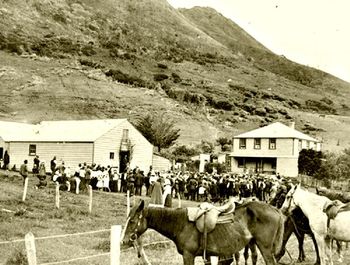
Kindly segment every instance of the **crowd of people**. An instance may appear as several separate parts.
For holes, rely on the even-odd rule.
[[[33,167],[32,172],[33,176],[38,178],[38,183],[35,188],[40,189],[46,187],[49,180],[59,184],[62,190],[73,191],[87,191],[89,184],[94,189],[111,192],[118,192],[125,193],[129,191],[131,196],[136,195],[152,196],[152,191],[155,186],[160,187],[162,202],[164,204],[167,196],[171,198],[178,198],[203,202],[218,202],[223,201],[232,195],[240,198],[255,197],[262,201],[270,201],[279,188],[283,187],[288,188],[289,182],[288,180],[278,175],[246,174],[233,174],[229,173],[219,174],[214,174],[193,172],[172,171],[162,172],[156,171],[150,166],[149,170],[146,174],[137,167],[133,169],[127,167],[124,173],[120,173],[118,167],[102,166],[94,164],[88,165],[85,163],[78,164],[76,168],[72,169],[65,166],[64,161],[58,162],[55,156],[50,162],[50,169],[48,170],[45,161],[40,161],[39,156],[35,156],[33,162]],[[26,159],[20,169],[20,173],[23,177],[23,180],[28,177],[28,162]]]
[[[129,191],[131,195],[139,195],[152,196],[152,192],[155,186],[160,187],[161,200],[160,204],[165,204],[167,199],[171,205],[171,198],[178,198],[202,202],[218,202],[223,201],[232,195],[240,198],[255,197],[262,201],[270,201],[275,195],[280,188],[288,188],[289,182],[288,180],[278,175],[246,174],[234,174],[228,173],[220,174],[198,173],[175,171],[160,172],[153,170],[151,165],[147,173],[142,171],[137,167],[133,169],[127,167],[124,173],[120,173],[117,167],[106,167],[94,164],[88,165],[85,163],[78,164],[76,168],[66,167],[63,161],[58,162],[55,156],[50,162],[50,170],[48,170],[45,161],[40,161],[39,156],[36,156],[33,161],[32,175],[38,179],[37,189],[47,187],[48,179],[60,185],[61,189],[69,191],[87,191],[89,184],[94,189],[111,192],[118,192],[125,193]],[[27,161],[26,159],[20,169],[20,173],[24,180],[28,175]]]

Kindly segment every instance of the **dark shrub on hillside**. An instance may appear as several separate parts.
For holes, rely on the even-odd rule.
[[[98,69],[100,68],[104,68],[102,67],[104,66],[99,63],[95,62],[91,60],[85,59],[79,59],[79,63],[82,65],[88,66],[94,68]]]
[[[154,74],[154,81],[158,81],[156,82],[162,81],[169,78],[168,75],[164,74],[160,73],[162,74]]]
[[[178,74],[174,73],[171,74],[173,79],[174,83],[180,83],[182,80]]]
[[[254,114],[260,116],[265,116],[266,114],[266,109],[263,107],[258,107],[260,108],[256,108],[254,111]]]
[[[218,108],[216,109],[220,109],[224,110],[229,111],[234,109],[234,105],[231,103],[225,100],[219,100],[221,101],[217,101],[215,106],[214,107]]]
[[[112,79],[121,83],[128,84],[141,87],[146,87],[151,88],[151,86],[152,84],[138,77],[131,76],[122,72],[119,70],[114,69],[110,69],[105,73],[107,77],[112,77]]]
[[[333,105],[335,103],[330,99],[325,97],[320,100],[321,101],[329,105]]]
[[[310,100],[306,100],[305,103],[306,107],[309,109],[322,112],[330,113],[335,114],[336,112],[336,110],[331,106],[322,101]]]
[[[157,64],[158,68],[165,69],[169,68],[168,67],[166,64],[162,63],[159,63]]]

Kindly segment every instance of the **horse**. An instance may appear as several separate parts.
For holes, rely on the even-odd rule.
[[[145,203],[142,199],[141,202],[133,207],[127,219],[126,225],[123,231],[122,240],[122,246],[130,246],[134,245],[138,238],[149,228],[153,229],[170,239],[175,243],[178,253],[183,255],[183,265],[194,265],[194,260],[196,256],[201,256],[206,251],[208,256],[231,257],[249,244],[256,244],[260,251],[266,264],[273,265],[277,265],[274,255],[278,252],[282,242],[284,223],[284,215],[276,208],[263,202],[249,202],[237,207],[234,214],[233,223],[217,224],[214,230],[207,234],[207,240],[206,249],[205,251],[202,243],[203,235],[196,229],[196,224],[188,220],[187,209],[183,208],[171,208],[145,207]]]
[[[287,217],[285,221],[284,232],[283,240],[280,252],[276,256],[276,260],[279,261],[284,255],[286,251],[286,246],[292,234],[294,233],[298,241],[298,250],[299,248],[298,262],[304,262],[306,257],[303,247],[304,243],[305,234],[310,235],[313,242],[316,254],[316,260],[315,265],[320,265],[320,258],[316,240],[312,232],[310,227],[308,218],[307,218],[299,207],[296,207]],[[281,208],[285,199],[287,192],[287,187],[283,188],[279,188],[276,192],[275,196],[269,203],[279,208]]]
[[[315,237],[319,251],[320,259],[320,264],[323,265],[328,263],[332,265],[331,240],[334,239],[341,241],[350,241],[350,232],[348,228],[350,224],[350,211],[339,212],[334,219],[329,220],[329,226],[327,223],[327,216],[324,212],[324,206],[332,201],[326,197],[315,194],[301,188],[300,184],[292,187],[287,194],[284,202],[281,208],[282,212],[290,212],[299,206],[309,221],[310,227]]]

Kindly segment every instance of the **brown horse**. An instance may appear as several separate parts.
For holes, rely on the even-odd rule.
[[[276,265],[276,261],[274,255],[278,252],[282,242],[284,226],[284,216],[279,210],[272,206],[262,202],[249,202],[237,207],[234,214],[234,222],[223,224],[217,224],[214,230],[207,235],[207,246],[206,251],[208,256],[230,257],[248,245],[255,244],[257,245],[267,265]],[[174,209],[170,208],[146,207],[143,199],[139,205],[135,205],[130,212],[123,234],[122,245],[133,246],[138,238],[149,228],[153,229],[172,240],[175,244],[179,253],[183,256],[183,265],[193,265],[195,257],[203,255],[204,250],[202,242],[203,236],[197,229],[195,223],[188,221],[187,209],[183,208]]]

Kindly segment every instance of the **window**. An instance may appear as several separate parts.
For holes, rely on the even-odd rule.
[[[276,149],[276,138],[270,138],[269,141],[269,149]]]
[[[306,149],[309,149],[310,147],[310,141],[307,141],[306,144]]]
[[[123,140],[127,140],[129,137],[129,130],[127,129],[123,129],[123,134],[122,138]]]
[[[240,138],[239,141],[239,149],[246,149],[246,139],[244,138]]]
[[[298,143],[298,150],[301,151],[302,149],[302,140],[299,140]]]
[[[0,147],[0,159],[3,159],[3,153],[4,155],[3,148],[3,147]]]
[[[109,156],[112,161],[114,158],[114,152],[110,152],[110,155]]]
[[[237,158],[238,167],[241,168],[243,168],[245,165],[245,159],[243,158]]]
[[[261,149],[261,139],[259,138],[255,138],[254,141],[254,149]]]
[[[29,156],[35,156],[36,154],[36,145],[32,144],[30,144],[29,147]]]

